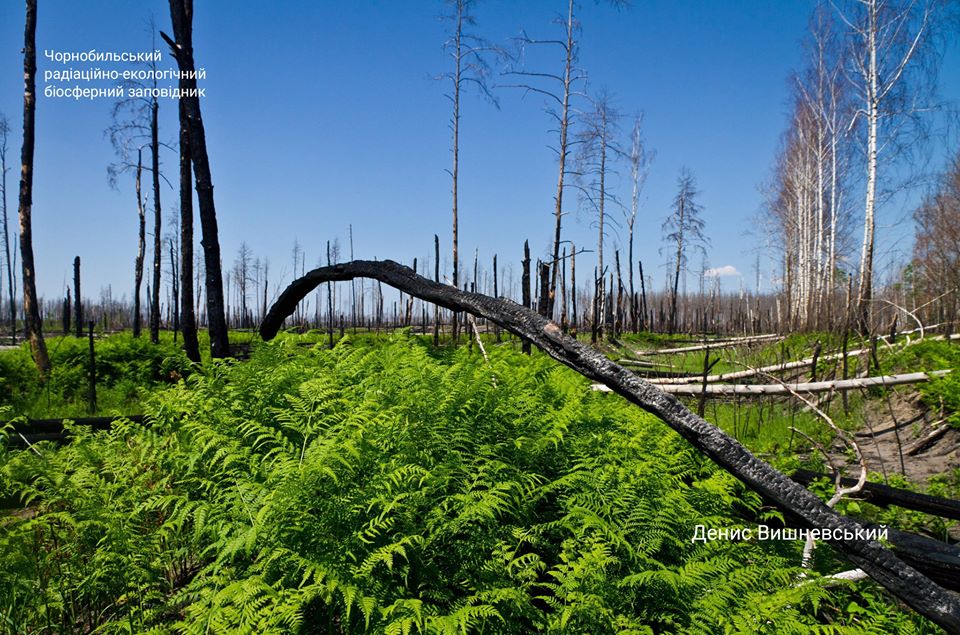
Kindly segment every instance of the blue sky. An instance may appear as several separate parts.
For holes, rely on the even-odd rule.
[[[440,235],[445,269],[450,255],[449,104],[444,95],[447,85],[432,78],[448,69],[440,1],[196,2],[195,36],[196,62],[207,71],[203,106],[225,265],[231,265],[242,240],[271,263],[272,281],[290,282],[293,240],[304,246],[308,269],[322,257],[326,240],[338,239],[346,256],[348,224],[352,224],[356,257],[432,260],[434,232]],[[660,226],[669,209],[680,167],[688,166],[697,179],[709,238],[709,265],[736,267],[750,286],[759,238],[749,235],[763,202],[758,187],[769,176],[789,108],[788,74],[803,64],[801,41],[813,3],[802,2],[654,0],[618,10],[601,3],[582,2],[581,62],[592,88],[607,88],[625,114],[644,111],[647,143],[656,152],[639,217],[635,250],[659,289],[664,279]],[[115,298],[131,294],[137,229],[132,177],[111,190],[105,173],[114,153],[103,132],[109,124],[110,100],[80,101],[42,97],[38,99],[34,208],[34,245],[40,294],[58,297],[70,278],[73,256],[82,256],[86,294],[95,298],[109,284]],[[523,240],[529,238],[534,257],[546,255],[550,242],[556,171],[553,132],[541,98],[502,88],[497,109],[473,93],[464,97],[461,135],[460,244],[467,270],[476,249],[484,265],[496,254],[517,280]],[[169,33],[167,1],[40,0],[38,31],[39,90],[44,70],[63,67],[44,58],[43,50],[153,50],[145,24],[150,15]],[[22,102],[22,2],[0,1],[0,107],[14,127],[9,150],[8,206],[15,217]],[[488,0],[476,7],[477,32],[503,46],[524,29],[533,37],[556,37],[562,2]],[[909,251],[909,226],[890,227],[905,210],[887,209],[880,228],[880,254]],[[960,96],[960,54],[954,41],[943,66],[943,94],[954,101]],[[565,237],[592,248],[596,236],[586,213],[572,213],[566,220]],[[161,138],[176,140],[176,103],[161,102]],[[174,214],[177,192],[165,186],[161,194],[165,214]],[[172,180],[176,177],[176,154],[167,150],[162,161]],[[609,237],[609,248],[626,241],[626,233]],[[548,70],[559,71],[561,60],[555,56]],[[176,65],[167,54],[160,67]],[[942,165],[946,147],[934,159]]]

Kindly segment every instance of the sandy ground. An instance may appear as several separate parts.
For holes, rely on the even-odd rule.
[[[960,467],[960,431],[951,428],[940,418],[939,413],[920,404],[915,394],[909,395],[896,395],[884,400],[873,403],[865,414],[864,424],[855,438],[864,456],[868,470],[886,475],[903,473],[912,482],[924,484],[933,476],[947,473]]]

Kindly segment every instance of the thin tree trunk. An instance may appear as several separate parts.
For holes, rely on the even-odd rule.
[[[434,306],[434,329],[433,338],[435,347],[439,347],[440,335],[440,310],[439,306]],[[440,283],[440,260],[439,237],[435,233],[435,282]],[[353,285],[353,281],[351,281],[351,285]]]
[[[13,345],[16,345],[17,336],[16,319],[16,307],[14,285],[14,268],[11,258],[9,231],[7,199],[7,182],[6,177],[7,169],[6,158],[9,127],[5,117],[0,123],[3,127],[2,147],[0,145],[0,179],[2,179],[2,215],[5,257],[6,263],[9,308],[10,326],[10,331]]]
[[[74,260],[74,296],[75,304],[74,308],[75,314],[75,336],[79,338],[83,336],[83,314],[81,297],[80,257],[76,256]]]
[[[37,0],[26,0],[24,63],[23,141],[21,155],[21,176],[19,196],[19,217],[21,261],[23,281],[25,332],[30,344],[33,358],[42,377],[46,377],[50,370],[50,362],[43,334],[36,287],[34,256],[32,242],[32,198],[35,133],[35,116],[36,98],[35,87],[36,65],[36,32]]]
[[[153,199],[154,207],[153,268],[152,298],[150,318],[150,339],[152,343],[159,343],[161,264],[162,250],[161,246],[162,218],[160,195],[158,120],[158,101],[154,97],[151,107],[151,150]]]
[[[571,336],[576,338],[578,327],[577,295],[575,269],[576,248],[574,243],[571,243],[571,308],[572,312],[571,319],[572,321]]]
[[[334,325],[333,308],[332,283],[327,283],[328,325],[328,346],[331,350],[334,346]],[[330,241],[328,240],[326,244],[327,265],[330,266],[332,263]]]
[[[173,337],[175,343],[180,329],[180,290],[179,273],[178,269],[176,247],[174,239],[171,237],[169,241],[169,250],[171,273],[171,296],[170,300],[171,308],[171,316],[169,321],[172,323]]]
[[[640,327],[641,329],[646,328],[649,330],[649,326],[645,324],[647,319],[647,296],[645,286],[645,281],[643,272],[642,261],[638,261],[639,274],[641,289],[641,316]]]
[[[555,299],[558,275],[563,210],[562,205],[564,188],[565,166],[568,153],[568,135],[572,74],[574,58],[574,0],[568,0],[568,9],[566,22],[567,36],[565,51],[565,64],[563,80],[564,88],[559,124],[560,140],[559,149],[558,181],[555,199],[555,231],[553,249],[553,259],[549,293],[550,302],[549,311],[551,316]]]
[[[181,322],[184,349],[187,356],[193,363],[201,362],[199,347],[194,303],[193,264],[194,259],[193,210],[192,176],[189,125],[184,103],[180,101],[179,105],[180,181],[180,221],[181,263],[180,267],[181,315]],[[264,316],[266,313],[266,265],[264,271]]]
[[[135,179],[135,192],[137,199],[138,221],[138,251],[135,260],[135,278],[133,328],[133,337],[140,337],[142,324],[140,291],[142,283],[145,257],[145,212],[141,190],[142,174],[142,150],[138,150],[138,160]]]
[[[521,283],[522,303],[523,307],[529,309],[531,305],[530,272],[530,257],[528,241],[524,241],[524,258],[522,262],[522,278]],[[522,339],[522,352],[526,354],[531,354],[531,346],[529,340]]]
[[[452,129],[453,136],[452,145],[452,236],[452,283],[455,288],[459,288],[458,218],[458,186],[460,101],[461,67],[461,41],[463,21],[464,2],[457,2],[454,57],[455,61],[455,69],[452,102],[453,100]],[[459,334],[459,316],[455,311],[452,316],[452,332],[454,344],[457,345]]]

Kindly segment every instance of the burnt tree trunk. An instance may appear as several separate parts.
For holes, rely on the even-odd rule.
[[[176,249],[174,240],[172,237],[169,241],[169,251],[171,274],[171,296],[170,301],[172,308],[170,319],[172,326],[174,343],[176,343],[178,334],[180,330],[180,283]]]
[[[139,149],[135,180],[135,193],[137,198],[138,220],[138,250],[135,262],[135,282],[134,297],[133,336],[140,337],[142,324],[140,291],[142,283],[145,257],[145,231],[146,221],[141,189],[142,177],[142,150]]]
[[[71,326],[72,307],[71,292],[69,286],[66,290],[66,294],[63,300],[62,309],[62,316],[63,337],[70,336]]]
[[[185,109],[185,105],[182,101],[179,105],[180,195],[180,250],[181,262],[180,267],[181,315],[180,319],[185,353],[192,362],[197,363],[201,360],[200,356],[193,296],[194,292],[193,281],[193,205],[191,185],[192,178],[189,124]],[[264,295],[264,316],[266,312],[266,289]]]
[[[546,263],[539,263],[539,279],[540,287],[538,305],[538,313],[543,316],[549,318],[551,317],[551,308],[549,296],[549,286],[550,266]]]
[[[9,128],[4,118],[0,123],[3,127],[2,136],[0,140],[0,182],[0,192],[2,192],[2,200],[0,204],[2,208],[2,223],[6,269],[8,273],[7,282],[11,343],[15,346],[17,341],[16,309],[14,285],[14,270],[11,259],[7,199],[7,186],[6,175],[7,171],[6,156]]]
[[[434,311],[434,323],[433,340],[435,348],[439,346],[440,338],[440,310],[439,306],[435,306]],[[435,248],[435,280],[439,285],[440,279],[440,265],[439,261],[440,257],[439,242],[439,237],[435,234],[434,238]],[[356,326],[356,319],[354,319],[354,329]]]
[[[94,328],[94,322],[90,321],[88,325],[88,338],[89,358],[88,381],[88,392],[87,396],[88,404],[88,412],[92,415],[97,412],[96,377],[97,377],[95,351],[94,336],[93,330]]]
[[[198,94],[192,43],[193,0],[169,0],[172,24],[176,43],[161,31],[161,35],[170,47],[182,74],[186,73],[189,77],[181,77],[179,87],[188,94],[181,97],[189,125],[191,157],[194,170],[200,220],[203,237],[201,242],[204,252],[208,330],[210,335],[211,355],[215,358],[229,357],[229,347],[224,309],[224,299],[219,239],[212,180]]]
[[[35,137],[35,119],[36,97],[35,85],[36,67],[36,26],[37,0],[26,0],[26,11],[24,44],[24,86],[23,137],[21,153],[21,175],[19,195],[19,217],[21,264],[23,280],[25,334],[30,343],[33,358],[43,378],[49,373],[50,363],[43,334],[36,287],[35,268],[32,241],[32,196]]]
[[[75,334],[78,338],[83,336],[83,314],[81,298],[80,258],[78,255],[74,260],[74,288]]]
[[[530,257],[528,241],[524,241],[524,258],[522,262],[522,269],[521,290],[523,307],[529,309],[531,305],[530,272]],[[522,337],[522,352],[526,354],[531,354],[531,347],[530,342],[526,339]]]
[[[151,149],[152,183],[154,210],[154,215],[152,297],[149,325],[150,331],[150,341],[155,344],[159,342],[160,316],[160,292],[162,248],[161,242],[162,224],[162,215],[160,197],[159,150],[158,127],[158,100],[154,98],[151,105]]]
[[[735,439],[690,411],[680,402],[594,350],[563,334],[555,323],[511,301],[460,291],[450,286],[437,284],[392,261],[355,261],[313,270],[291,283],[271,308],[260,327],[260,333],[264,340],[271,340],[300,300],[324,282],[351,280],[358,277],[373,278],[422,299],[456,311],[466,311],[489,320],[535,344],[552,357],[588,378],[602,383],[632,403],[657,416],[713,461],[756,491],[799,519],[804,526],[817,529],[830,536],[827,542],[897,597],[951,633],[960,633],[960,600],[902,561],[877,541],[856,539],[856,534],[863,526],[828,507],[815,495],[755,456]]]

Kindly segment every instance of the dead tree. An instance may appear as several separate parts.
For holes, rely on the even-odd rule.
[[[32,239],[32,203],[36,94],[35,86],[36,66],[36,26],[37,0],[26,0],[26,13],[24,43],[24,84],[23,137],[21,155],[21,175],[19,197],[20,248],[23,282],[25,329],[34,361],[44,378],[50,371],[50,362],[43,334],[36,287],[36,279]]]
[[[450,172],[452,183],[452,285],[459,288],[459,226],[458,222],[459,146],[459,140],[461,113],[461,92],[465,85],[472,84],[496,106],[498,102],[493,98],[486,81],[490,73],[484,55],[494,49],[486,42],[466,29],[476,23],[471,11],[475,0],[447,0],[450,12],[442,17],[452,23],[450,35],[444,46],[453,61],[453,70],[442,75],[442,79],[450,82],[450,91],[446,96],[451,100],[452,110],[450,121],[452,136],[451,146],[452,152],[452,164]],[[457,341],[459,333],[458,317],[455,313],[452,317],[453,341]]]
[[[175,41],[161,31],[161,36],[170,47],[181,74],[179,84],[189,129],[191,158],[194,170],[203,238],[201,242],[204,252],[207,312],[207,318],[212,357],[221,359],[230,355],[224,306],[223,284],[217,222],[212,180],[198,93],[192,41],[193,0],[169,0]]]
[[[631,202],[629,214],[625,214],[628,233],[628,258],[627,262],[630,312],[630,327],[632,331],[637,332],[642,328],[645,320],[635,293],[633,268],[634,254],[634,230],[640,203],[640,199],[655,153],[647,148],[642,136],[642,123],[643,119],[642,114],[636,116],[630,138],[631,144],[627,157],[630,165],[631,181]]]
[[[691,248],[703,251],[707,240],[703,234],[704,223],[700,217],[701,207],[695,200],[698,193],[692,174],[684,167],[678,179],[678,192],[674,200],[673,211],[663,224],[663,230],[669,232],[664,238],[676,251],[674,257],[674,273],[670,301],[668,332],[673,335],[677,328],[677,304],[681,271],[685,265],[688,252]]]
[[[189,124],[186,114],[185,105],[182,101],[178,104],[179,118],[179,161],[180,227],[180,307],[181,311],[180,324],[182,330],[185,354],[192,362],[199,363],[201,359],[197,334],[197,324],[194,305],[193,264],[193,196],[191,187],[192,175],[189,136]]]
[[[559,140],[556,150],[558,157],[558,177],[554,203],[554,232],[549,292],[551,316],[555,299],[558,276],[563,210],[563,197],[567,172],[566,162],[570,153],[569,131],[573,122],[573,101],[579,93],[579,87],[586,79],[585,73],[577,66],[579,43],[577,36],[579,32],[579,22],[575,19],[575,0],[568,0],[566,14],[563,19],[563,38],[554,40],[539,40],[530,38],[524,33],[519,39],[520,46],[535,45],[548,45],[559,46],[564,58],[562,74],[513,70],[507,71],[507,75],[517,75],[531,82],[512,86],[545,96],[550,104],[548,112],[557,121]],[[546,82],[547,88],[537,85]]]
[[[527,309],[531,308],[530,270],[530,257],[528,241],[524,241],[524,257],[522,263],[521,294],[523,307]],[[529,340],[522,339],[522,352],[529,355],[531,351],[531,346]]]
[[[162,217],[160,195],[159,151],[158,126],[158,100],[154,97],[151,104],[151,140],[150,147],[151,153],[153,202],[154,212],[153,253],[153,294],[149,324],[151,343],[159,343],[160,315],[160,297],[162,242],[161,234],[162,228]]]
[[[877,541],[856,539],[865,530],[861,524],[830,509],[815,495],[751,453],[735,439],[690,411],[680,402],[589,347],[563,334],[556,323],[511,301],[458,290],[420,277],[410,269],[392,261],[353,261],[311,271],[289,285],[271,308],[260,327],[260,334],[264,340],[271,340],[301,299],[325,282],[353,280],[358,277],[376,279],[421,299],[455,311],[465,311],[486,319],[535,344],[550,356],[590,379],[601,382],[615,392],[646,411],[654,414],[722,468],[799,520],[805,527],[818,529],[837,550],[898,598],[948,631],[960,634],[960,600],[901,560]]]
[[[162,242],[162,210],[160,196],[160,181],[166,179],[160,170],[160,151],[162,144],[159,137],[159,103],[154,91],[157,86],[156,76],[158,71],[156,61],[149,61],[149,74],[154,78],[150,86],[129,80],[125,85],[151,96],[131,96],[120,99],[114,105],[112,111],[112,123],[106,131],[118,160],[107,167],[108,180],[112,188],[116,188],[119,177],[126,172],[134,171],[138,217],[140,223],[138,249],[135,266],[134,315],[134,337],[140,335],[139,292],[142,281],[145,249],[145,200],[141,191],[142,174],[144,170],[150,173],[153,211],[153,254],[148,321],[151,343],[159,342],[160,314],[160,292],[163,251]],[[149,167],[143,166],[143,150],[149,150]],[[155,26],[151,20],[149,27],[151,34],[155,38]],[[133,160],[134,151],[138,156],[135,164]]]
[[[8,293],[10,325],[12,343],[16,345],[16,307],[14,287],[14,272],[11,257],[8,217],[6,176],[9,169],[6,162],[8,139],[10,128],[9,121],[5,115],[0,112],[0,205],[2,205],[2,223]]]
[[[249,246],[245,242],[241,242],[234,265],[233,276],[236,286],[240,313],[239,324],[240,328],[247,328],[248,324],[248,310],[247,305],[250,274],[253,253]]]
[[[597,285],[594,297],[594,316],[601,316],[594,328],[598,338],[603,338],[605,329],[605,305],[608,291],[605,281],[604,249],[608,223],[607,204],[618,202],[607,184],[614,173],[611,167],[615,158],[623,153],[615,141],[618,130],[619,113],[612,104],[610,96],[605,92],[601,92],[594,102],[594,106],[584,119],[583,130],[577,135],[578,149],[576,158],[577,170],[577,184],[581,201],[595,217],[598,230],[597,249]]]
[[[83,336],[83,314],[81,296],[80,256],[76,256],[73,263],[74,269],[74,275],[75,329],[76,327],[75,336],[79,338]]]
[[[142,190],[143,170],[151,171],[143,166],[143,150],[151,146],[152,132],[151,101],[147,99],[130,98],[121,100],[114,105],[112,113],[113,122],[106,132],[117,156],[118,160],[107,167],[108,181],[111,187],[117,188],[120,175],[132,170],[134,177],[134,189],[138,219],[138,240],[134,266],[133,319],[133,337],[140,337],[142,323],[140,291],[143,281],[146,246],[146,203]],[[155,298],[150,297],[148,304],[151,308]],[[132,160],[134,151],[136,152],[136,161]]]

